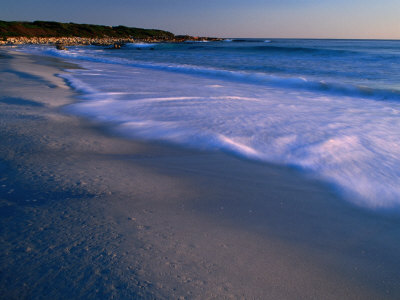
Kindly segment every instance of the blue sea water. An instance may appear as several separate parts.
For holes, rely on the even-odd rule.
[[[81,101],[69,107],[69,111],[106,123],[114,130],[128,137],[155,140],[161,140],[201,149],[219,149],[252,159],[297,167],[332,184],[350,200],[360,205],[372,208],[400,207],[400,41],[348,40],[241,39],[231,39],[219,42],[205,42],[129,44],[119,51],[97,47],[70,47],[68,51],[60,51],[44,46],[22,46],[20,50],[38,54],[62,57],[81,65],[83,69],[70,71],[64,77],[70,85],[82,93]]]

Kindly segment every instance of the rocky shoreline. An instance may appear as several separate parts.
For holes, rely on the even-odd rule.
[[[148,43],[171,42],[182,42],[191,41],[198,42],[217,41],[224,40],[220,38],[200,37],[184,36],[176,36],[172,38],[126,38],[107,37],[103,38],[95,38],[73,37],[10,37],[0,40],[0,45],[23,45],[27,44],[56,45],[70,46],[85,45],[96,45],[100,46],[121,45],[128,43],[132,43],[143,42]]]
[[[196,37],[188,35],[176,35],[167,31],[155,29],[147,29],[121,26],[111,26],[87,24],[64,23],[47,21],[22,22],[16,21],[9,22],[0,20],[0,45],[19,45],[32,44],[55,45],[62,50],[67,46],[84,45],[115,46],[113,48],[120,48],[122,44],[140,42],[152,43],[163,42],[210,41],[223,40],[219,38],[203,37]]]

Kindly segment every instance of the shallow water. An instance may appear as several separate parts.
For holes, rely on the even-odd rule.
[[[129,44],[119,52],[95,47],[71,47],[69,51],[58,51],[44,46],[25,46],[19,49],[33,53],[68,58],[84,66],[84,70],[72,70],[64,78],[75,88],[82,92],[82,101],[70,107],[69,110],[106,123],[115,130],[129,137],[162,140],[201,149],[219,149],[253,159],[298,167],[335,185],[345,196],[359,205],[375,208],[399,207],[400,200],[400,41],[301,40],[259,40],[254,39],[223,42],[168,44]]]

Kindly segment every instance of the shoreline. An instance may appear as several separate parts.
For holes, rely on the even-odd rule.
[[[129,43],[180,43],[190,41],[221,41],[225,39],[221,38],[199,37],[185,36],[176,36],[173,38],[125,38],[117,37],[95,38],[73,37],[7,37],[6,40],[0,40],[0,46],[29,45],[48,45],[79,46],[86,46],[90,45],[99,46],[108,46],[117,44],[121,45]]]
[[[66,86],[62,79],[54,76],[68,63],[59,60],[5,51],[9,57],[0,57],[2,81],[0,103],[2,107],[2,144],[0,151],[2,175],[0,200],[3,213],[0,286],[9,298],[31,297],[82,298],[109,297],[188,298],[259,298],[263,297],[293,299],[299,298],[352,299],[396,298],[400,293],[397,277],[400,264],[398,250],[398,215],[392,218],[355,207],[341,199],[323,184],[310,179],[291,169],[248,161],[219,152],[202,152],[161,144],[126,140],[101,130],[100,126],[74,116],[58,113],[62,106],[75,101],[76,93]]]

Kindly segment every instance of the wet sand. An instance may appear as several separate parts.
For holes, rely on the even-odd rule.
[[[1,216],[0,247],[0,286],[2,299],[299,299],[398,299],[400,295],[400,214],[373,211],[354,206],[337,195],[329,186],[293,169],[240,159],[220,152],[200,152],[162,144],[126,140],[113,135],[100,125],[64,113],[63,106],[75,101],[77,95],[56,74],[77,66],[53,58],[37,57],[0,49],[0,212]]]

